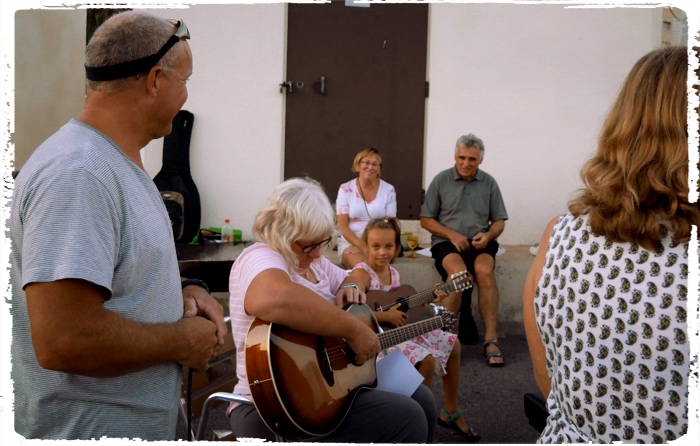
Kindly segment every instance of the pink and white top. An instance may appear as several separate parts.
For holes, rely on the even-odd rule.
[[[336,201],[336,215],[348,215],[349,225],[349,229],[359,237],[361,236],[367,224],[372,218],[388,217],[395,217],[397,213],[397,207],[396,192],[394,186],[380,179],[380,185],[375,199],[366,203],[357,185],[357,180],[354,179],[340,185]]]

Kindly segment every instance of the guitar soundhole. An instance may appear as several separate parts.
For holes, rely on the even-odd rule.
[[[405,313],[409,310],[408,300],[407,299],[402,297],[403,298],[400,298],[395,302],[400,304],[399,310]]]
[[[334,377],[327,346],[323,337],[317,335],[317,346],[316,350],[317,354],[317,361],[322,374],[322,375],[330,388],[334,385]]]

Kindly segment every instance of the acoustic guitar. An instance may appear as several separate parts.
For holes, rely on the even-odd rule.
[[[417,293],[415,289],[409,285],[403,285],[391,291],[381,291],[375,290],[366,292],[366,300],[368,304],[373,305],[374,311],[387,311],[396,304],[400,304],[399,310],[407,314],[407,323],[416,322],[422,318],[425,309],[423,304],[429,303],[435,299],[435,291],[444,291],[448,293],[464,290],[473,287],[473,280],[471,274],[466,270],[451,275],[450,281],[421,292]],[[383,328],[392,325],[382,324]]]
[[[247,334],[245,354],[248,379],[254,404],[259,414],[269,429],[286,440],[299,440],[326,435],[335,430],[345,418],[356,395],[362,389],[374,388],[377,384],[376,359],[369,360],[358,366],[354,362],[355,354],[344,339],[319,336],[300,332],[281,325],[260,320],[256,318],[251,325]],[[454,315],[444,308],[435,317],[382,332],[369,306],[362,304],[353,304],[346,310],[376,331],[383,350],[442,327],[450,328],[454,323]]]

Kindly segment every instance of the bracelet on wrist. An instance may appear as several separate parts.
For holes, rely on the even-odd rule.
[[[207,293],[211,294],[209,289],[207,285],[203,280],[195,278],[190,278],[181,282],[181,287],[184,288],[190,285],[194,285],[204,289]]]
[[[342,284],[341,289],[351,288],[354,288],[358,290],[359,292],[359,287],[354,283],[348,283],[343,285]]]

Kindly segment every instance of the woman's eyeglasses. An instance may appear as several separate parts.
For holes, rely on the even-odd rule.
[[[366,166],[371,166],[376,168],[380,166],[381,165],[377,162],[372,162],[365,160],[364,160],[360,163]]]
[[[332,240],[332,236],[319,242],[304,246],[300,245],[297,241],[297,245],[300,246],[302,254],[303,253],[308,253],[314,250],[319,247],[322,248],[328,245]]]

